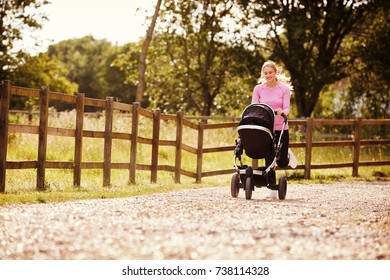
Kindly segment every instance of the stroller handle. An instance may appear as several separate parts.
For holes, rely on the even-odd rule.
[[[287,123],[287,115],[284,113],[281,114],[281,115],[284,119],[284,123]],[[275,115],[277,115],[277,111],[274,111]]]

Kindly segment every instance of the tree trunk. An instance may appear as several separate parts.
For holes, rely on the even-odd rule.
[[[161,6],[162,0],[158,0],[156,6],[154,14],[150,25],[147,31],[145,40],[144,40],[141,51],[138,64],[138,82],[136,94],[136,102],[137,102],[141,103],[143,94],[144,94],[146,87],[145,77],[146,67],[146,59],[147,53],[150,43],[152,39],[153,32],[157,19],[159,12]]]
[[[296,90],[294,92],[296,105],[297,107],[298,118],[305,117],[310,117],[312,113],[313,112],[318,99],[319,93],[319,91],[310,94],[306,91],[302,91]]]
[[[300,81],[304,80],[304,76],[300,76],[300,74],[295,72],[291,71],[291,79],[294,90],[295,103],[297,107],[298,118],[306,117],[310,117],[313,112],[319,96],[321,89],[325,84],[320,81],[317,81],[317,84],[309,86],[300,82]]]

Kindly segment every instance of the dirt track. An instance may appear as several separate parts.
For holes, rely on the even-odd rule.
[[[203,259],[345,259],[390,259],[390,182],[355,182],[326,185],[289,185],[286,200],[265,201],[266,189],[256,189],[250,201],[245,200],[242,189],[237,199],[230,197],[230,186],[215,188],[187,190],[176,192],[119,199],[94,200],[47,204],[6,206],[0,207],[0,259]]]

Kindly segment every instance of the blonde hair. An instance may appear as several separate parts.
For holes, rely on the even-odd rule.
[[[291,83],[290,78],[288,77],[278,69],[275,62],[271,61],[266,61],[263,65],[261,69],[261,75],[258,81],[259,84],[263,84],[267,81],[266,80],[263,74],[263,71],[265,67],[269,67],[273,68],[276,74],[276,81],[278,81],[282,83],[287,86],[290,90],[291,93],[293,91],[293,87]]]

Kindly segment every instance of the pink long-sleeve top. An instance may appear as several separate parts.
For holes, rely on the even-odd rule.
[[[269,88],[266,83],[255,86],[253,92],[252,99],[252,103],[264,103],[268,105],[275,111],[280,108],[282,109],[285,115],[288,115],[290,111],[290,89],[282,83],[278,82],[277,87]],[[284,118],[278,115],[276,117],[274,126],[275,130],[282,130],[283,125]],[[288,122],[285,127],[285,130],[288,129]]]

